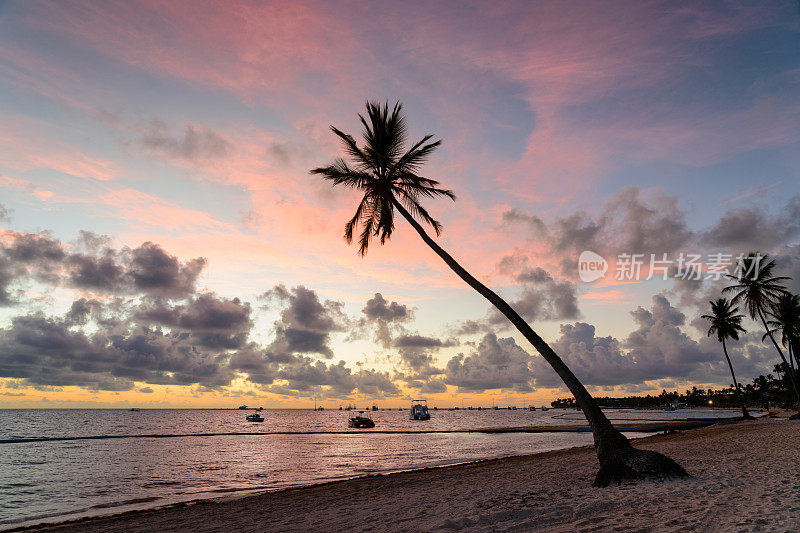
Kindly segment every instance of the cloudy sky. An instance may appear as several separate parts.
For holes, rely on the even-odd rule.
[[[403,102],[413,139],[432,132],[444,141],[423,172],[454,190],[459,198],[428,205],[446,228],[438,241],[470,271],[507,298],[595,393],[624,394],[731,383],[721,351],[698,317],[724,284],[708,273],[710,256],[760,250],[773,255],[795,291],[800,290],[800,13],[797,2],[463,2],[456,6],[433,2],[0,2],[0,407],[116,405],[190,406],[309,406],[315,398],[331,407],[346,403],[404,406],[410,396],[425,396],[440,406],[543,403],[567,395],[549,368],[499,314],[446,268],[407,225],[400,225],[389,243],[360,258],[341,233],[359,198],[351,191],[332,190],[307,172],[342,153],[328,126],[359,134],[358,115],[367,99]],[[778,358],[749,321],[748,335],[730,351],[743,381],[770,370]],[[589,284],[578,277],[578,255],[589,249],[610,263],[606,276]],[[704,280],[681,279],[676,265],[680,255],[701,254]],[[621,254],[645,254],[641,279],[617,279]],[[650,254],[673,262],[666,279],[648,271]]]

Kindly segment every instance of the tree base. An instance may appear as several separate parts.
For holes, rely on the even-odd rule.
[[[687,472],[673,460],[658,452],[647,450],[639,450],[632,447],[626,447],[612,453],[608,459],[603,462],[593,484],[594,487],[606,487],[611,484],[619,484],[630,481],[635,481],[647,479],[665,479],[690,477]]]

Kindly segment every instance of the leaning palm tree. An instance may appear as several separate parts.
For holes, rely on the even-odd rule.
[[[671,459],[656,452],[634,449],[627,439],[611,424],[594,399],[557,354],[525,321],[509,304],[468,272],[425,231],[423,224],[429,225],[438,237],[443,226],[420,204],[423,199],[445,197],[455,200],[455,193],[439,186],[439,182],[419,175],[421,166],[440,145],[440,140],[432,141],[432,135],[427,135],[409,147],[407,143],[406,122],[399,101],[391,110],[388,104],[366,102],[367,116],[359,115],[363,130],[363,145],[359,145],[353,137],[332,126],[333,133],[339,137],[350,162],[338,157],[331,165],[310,171],[339,186],[360,191],[363,195],[354,215],[345,225],[344,236],[348,243],[352,242],[356,230],[360,228],[358,242],[360,256],[366,254],[372,238],[378,238],[383,245],[395,229],[395,212],[400,213],[429,247],[465,282],[483,296],[503,314],[535,348],[552,367],[572,393],[585,415],[593,432],[595,448],[600,464],[600,469],[595,479],[594,486],[606,486],[612,482],[649,477],[684,477],[688,475],[685,470]]]
[[[767,312],[771,319],[767,321],[768,331],[764,336],[764,340],[769,335],[781,334],[781,344],[787,349],[789,372],[797,382],[798,358],[798,344],[800,344],[800,295],[787,293],[780,296]]]
[[[734,369],[727,351],[726,343],[726,339],[739,340],[739,332],[745,333],[745,329],[740,325],[744,315],[738,313],[738,307],[734,307],[726,298],[720,298],[715,301],[710,302],[712,311],[710,315],[702,315],[702,318],[709,320],[711,324],[707,334],[710,336],[716,333],[718,340],[722,343],[723,351],[727,361],[732,377],[738,401],[741,406],[743,417],[747,419],[754,418],[748,413],[740,387],[735,375]]]
[[[769,327],[766,320],[766,314],[783,295],[789,293],[782,282],[791,279],[787,277],[774,276],[775,261],[765,254],[758,252],[751,252],[746,256],[742,258],[739,265],[740,272],[737,276],[729,275],[729,279],[735,279],[739,283],[723,288],[723,293],[736,292],[731,300],[732,304],[744,303],[746,309],[752,320],[758,318],[761,322],[783,362],[789,367],[789,363]],[[794,374],[790,373],[790,381],[792,385],[795,401],[800,401],[800,395]]]

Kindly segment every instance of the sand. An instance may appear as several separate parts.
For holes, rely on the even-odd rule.
[[[82,521],[44,529],[49,531],[114,532],[185,531],[199,532],[310,531],[568,531],[800,531],[800,421],[763,419],[755,421],[724,424],[636,440],[636,447],[657,450],[674,458],[694,476],[689,480],[648,481],[601,489],[590,487],[598,465],[591,447],[489,461],[464,465],[362,478],[247,497],[231,501],[207,502]]]

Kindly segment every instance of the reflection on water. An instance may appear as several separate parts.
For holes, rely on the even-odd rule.
[[[177,501],[224,495],[241,491],[273,489],[362,475],[536,452],[592,444],[591,433],[492,434],[466,433],[370,434],[368,430],[353,430],[351,434],[272,435],[113,439],[0,444],[0,529],[46,518],[56,520],[166,504]],[[283,410],[263,411],[264,423],[249,423],[244,420],[246,412],[214,410],[143,410],[135,413],[125,410],[0,410],[0,439],[77,436],[208,433],[257,431],[266,433],[291,430],[346,431],[347,412]],[[380,411],[371,413],[378,429],[443,430],[534,425],[561,425],[578,423],[582,415],[574,411],[460,411],[434,411],[431,421],[409,421],[407,411]],[[611,417],[623,419],[660,418],[685,418],[686,412],[609,411]],[[691,411],[691,416],[723,416],[727,413]]]

